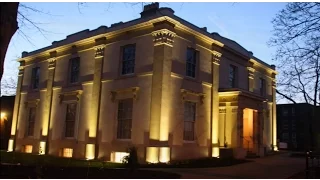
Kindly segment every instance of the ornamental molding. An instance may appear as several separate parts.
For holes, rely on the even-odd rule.
[[[250,79],[254,79],[254,75],[255,69],[251,67],[247,67],[248,73],[248,75]]]
[[[157,30],[152,32],[152,36],[154,37],[154,46],[162,45],[166,45],[172,47],[173,47],[174,37],[176,37],[176,33],[167,29],[159,29],[161,30]]]
[[[54,57],[52,58],[50,58],[47,60],[49,64],[48,65],[48,69],[54,69],[56,64],[56,60],[58,60]]]
[[[94,47],[95,51],[95,58],[100,58],[104,57],[104,52],[106,45],[104,44],[100,44],[102,45],[98,45]]]
[[[110,91],[110,98],[112,102],[115,102],[116,98],[117,100],[117,95],[121,93],[130,92],[132,93],[132,98],[135,100],[139,99],[138,98],[138,93],[140,88],[138,87],[130,87],[132,88],[121,89]]]
[[[63,102],[78,102],[80,99],[81,95],[83,91],[81,90],[77,90],[73,91],[60,93],[59,97],[60,99],[60,105]]]
[[[40,99],[36,99],[32,100],[29,100],[24,103],[26,108],[35,107],[37,108],[40,101]]]
[[[206,96],[204,93],[199,93],[184,89],[181,89],[181,100],[184,101],[185,101],[187,95],[189,94],[195,96],[199,96],[199,100],[202,105],[204,102],[204,100]]]

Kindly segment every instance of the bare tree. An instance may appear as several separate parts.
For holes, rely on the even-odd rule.
[[[274,30],[273,35],[269,42],[269,45],[278,47],[277,48],[275,59],[280,73],[279,73],[277,93],[288,100],[294,103],[303,102],[313,105],[313,122],[318,121],[316,117],[316,109],[319,104],[320,106],[320,84],[319,86],[320,78],[320,3],[316,2],[312,3],[298,2],[294,3],[288,3],[284,9],[280,11],[272,21]]]
[[[1,2],[0,5],[0,55],[0,79],[2,78],[4,61],[7,49],[11,39],[13,35],[14,35],[18,28],[18,20],[17,22],[18,9],[19,3],[17,2]]]

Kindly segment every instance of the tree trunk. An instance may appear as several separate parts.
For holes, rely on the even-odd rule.
[[[0,79],[2,79],[3,71],[4,61],[8,46],[12,37],[17,30],[18,28],[17,16],[18,10],[19,2],[1,2],[0,5]]]

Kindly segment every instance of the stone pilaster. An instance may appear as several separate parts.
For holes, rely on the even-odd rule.
[[[169,146],[168,139],[169,141],[169,111],[171,104],[170,90],[170,86],[172,59],[172,54],[173,40],[176,35],[174,31],[174,25],[166,21],[154,24],[154,31],[151,33],[154,38],[154,56],[153,69],[151,103],[151,113],[150,126],[149,145],[152,146],[162,147]],[[171,154],[167,152],[165,153],[160,149],[158,150],[154,150],[154,152],[158,152],[153,156],[159,157],[151,161],[155,161],[153,162],[163,159],[168,159],[167,157],[163,157]],[[150,153],[148,151],[152,151],[147,149],[147,155],[148,157]]]
[[[272,75],[273,80],[272,81],[272,104],[273,102],[272,107],[272,138],[273,150],[277,151],[278,150],[277,143],[277,124],[276,117],[277,119],[276,112],[276,81],[275,77],[276,75],[274,72]]]
[[[253,92],[254,90],[254,75],[255,69],[252,67],[247,67],[248,73],[248,88],[250,92]]]
[[[219,96],[218,92],[219,84],[219,68],[221,56],[222,54],[218,52],[213,50],[212,53],[212,95],[211,99],[212,103],[212,107],[211,132],[212,154],[211,152],[211,157],[219,157],[219,144],[218,140],[219,134]]]
[[[92,98],[91,105],[92,103],[91,114],[91,119],[90,123],[95,125],[94,126],[90,126],[89,133],[89,138],[91,138],[95,139],[95,146],[94,148],[93,145],[90,141],[88,147],[92,147],[91,149],[94,149],[94,155],[89,155],[91,154],[86,153],[87,158],[98,158],[98,150],[99,150],[98,146],[99,142],[98,138],[99,128],[100,101],[101,97],[101,81],[103,69],[104,54],[105,48],[106,38],[96,39],[95,42],[96,46],[94,47],[95,51],[94,64],[94,73],[92,91]],[[86,149],[87,153],[88,149]]]
[[[168,29],[166,28],[155,30],[152,34],[154,38],[154,61],[153,65],[152,94],[151,111],[150,134],[150,140],[168,141],[169,129],[168,125],[169,117],[169,108],[167,108],[171,105],[167,102],[170,98],[169,94],[170,88],[170,84],[172,60],[172,53],[173,39],[175,35],[173,28]],[[155,25],[155,29],[157,29],[157,26],[162,26],[161,25]]]
[[[44,112],[43,111],[44,116],[42,120],[43,122],[42,132],[41,136],[41,140],[42,144],[45,144],[45,149],[44,151],[46,155],[49,151],[49,144],[50,138],[49,140],[50,132],[50,127],[52,107],[53,87],[55,72],[56,60],[57,52],[55,51],[52,52],[50,52],[50,57],[48,60],[48,71],[47,88],[45,101]]]
[[[23,59],[20,63],[18,77],[17,87],[15,99],[13,116],[11,130],[11,138],[9,139],[8,146],[8,151],[15,151],[17,136],[17,130],[20,106],[21,94],[21,89],[23,81],[24,71],[25,66],[25,62]]]

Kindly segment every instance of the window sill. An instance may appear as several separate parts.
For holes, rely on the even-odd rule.
[[[76,140],[76,138],[74,137],[63,137],[63,140]]]
[[[126,141],[131,141],[133,139],[118,139],[118,138],[114,140],[119,141],[121,142],[122,141],[128,142]]]
[[[122,75],[122,74],[118,76],[119,77],[114,80],[118,80],[130,78],[137,77],[135,73],[130,73],[132,74],[126,74]]]
[[[186,144],[193,144],[197,142],[194,140],[183,140],[183,143]]]
[[[197,78],[190,77],[188,76],[184,76],[184,79],[190,81],[198,83],[200,83]]]

